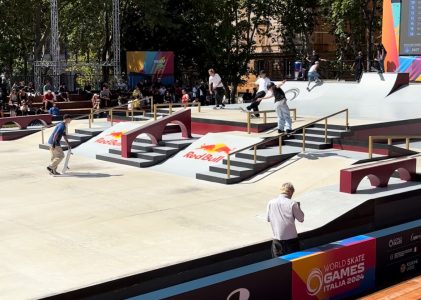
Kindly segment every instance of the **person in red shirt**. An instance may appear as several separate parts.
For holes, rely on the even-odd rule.
[[[48,90],[46,94],[43,97],[44,110],[48,111],[48,109],[52,107],[54,102],[54,98],[55,98],[51,90]]]
[[[182,97],[181,101],[184,107],[187,108],[190,98],[189,95],[185,89],[183,89],[182,92]]]

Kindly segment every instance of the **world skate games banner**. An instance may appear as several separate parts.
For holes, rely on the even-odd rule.
[[[208,172],[210,166],[221,164],[228,154],[233,152],[255,144],[263,140],[259,138],[222,133],[208,133],[193,143],[187,148],[163,164],[153,167],[156,170],[162,171],[195,178],[197,173]]]
[[[347,298],[375,288],[376,244],[374,238],[363,236],[358,236],[320,247],[281,257],[292,262],[292,300],[317,299],[338,299]]]

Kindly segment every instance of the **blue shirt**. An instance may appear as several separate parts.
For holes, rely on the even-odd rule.
[[[60,111],[58,107],[51,107],[49,110],[49,114],[54,116],[58,116],[60,113]]]
[[[48,141],[48,144],[51,145],[54,143],[55,146],[60,146],[60,142],[63,136],[66,136],[66,127],[64,122],[60,122],[55,128],[53,132]],[[57,134],[56,140],[54,141],[54,136]]]

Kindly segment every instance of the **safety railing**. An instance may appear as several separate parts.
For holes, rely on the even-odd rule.
[[[169,114],[170,116],[173,112],[173,107],[183,107],[185,108],[190,106],[192,107],[197,106],[199,114],[201,111],[201,103],[199,102],[192,102],[190,103],[185,103],[187,104],[180,103],[176,103],[158,104],[154,104],[153,107],[153,112],[154,120],[158,120],[157,119],[158,108],[168,108],[169,110]]]
[[[247,133],[250,134],[251,134],[251,126],[252,124],[251,119],[252,121],[252,115],[259,114],[263,114],[263,124],[267,124],[267,114],[270,113],[274,113],[277,111],[273,110],[265,110],[263,111],[247,111]],[[293,116],[292,118],[294,122],[295,121],[297,120],[297,109],[293,108],[294,109],[289,109],[290,112],[292,112]]]
[[[315,124],[325,120],[325,140],[327,143],[327,128],[328,124],[327,120],[332,117],[340,114],[345,113],[346,117],[345,122],[345,126],[348,130],[349,126],[349,113],[348,108],[340,111],[307,124],[297,128],[292,131],[293,132],[279,134],[273,137],[257,143],[256,144],[239,149],[228,154],[226,158],[227,162],[227,178],[229,179],[231,176],[231,157],[237,153],[253,148],[253,160],[255,164],[257,161],[257,151],[258,147],[265,145],[276,140],[279,142],[278,147],[279,155],[282,155],[282,138],[289,134],[294,134],[298,131],[303,130],[303,152],[305,152],[305,129]]]
[[[410,148],[410,144],[411,140],[418,139],[416,140],[421,139],[421,136],[410,136],[400,135],[402,136],[394,135],[386,136],[369,136],[368,147],[368,153],[369,159],[372,159],[373,155],[374,145],[374,141],[379,140],[387,140],[389,146],[393,144],[393,140],[405,140],[405,147],[408,151]]]
[[[345,113],[345,127],[348,131],[349,125],[349,109],[345,109],[314,121],[301,127],[302,131],[303,138],[302,143],[302,152],[305,152],[306,146],[306,129],[320,122],[324,121],[324,142],[327,143],[328,137],[328,119],[329,119],[340,114]]]

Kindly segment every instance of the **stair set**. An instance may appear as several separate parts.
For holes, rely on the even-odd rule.
[[[76,129],[74,134],[67,134],[67,137],[71,148],[74,148],[100,134],[105,129],[97,128],[88,128],[84,129]],[[39,149],[49,150],[49,146],[46,142],[45,144],[39,144]],[[63,141],[61,141],[61,146],[64,151],[68,150],[68,148],[67,144]],[[50,137],[46,137],[47,139]]]
[[[158,145],[151,144],[151,140],[140,138],[136,138],[132,146],[132,150],[128,159],[121,156],[121,149],[110,149],[108,154],[96,155],[96,159],[116,163],[127,165],[140,168],[146,168],[160,163],[168,159],[194,142],[195,138],[187,139],[160,141]]]
[[[233,184],[238,183],[254,176],[264,171],[289,159],[302,151],[303,143],[303,135],[302,130],[300,130],[288,137],[284,137],[282,141],[283,145],[282,154],[279,154],[279,149],[278,145],[274,146],[272,145],[262,149],[258,148],[256,152],[256,163],[254,160],[254,150],[248,150],[237,153],[230,159],[230,166],[231,174],[229,179],[227,173],[227,159],[224,160],[222,165],[210,166],[209,172],[196,174],[196,179],[225,184]],[[327,136],[327,144],[325,141],[324,125],[319,124],[315,124],[311,127],[306,128],[306,140],[305,145],[306,149],[320,150],[332,148],[332,143],[334,139],[340,139],[343,134],[347,132],[345,126],[333,125],[328,125]]]

